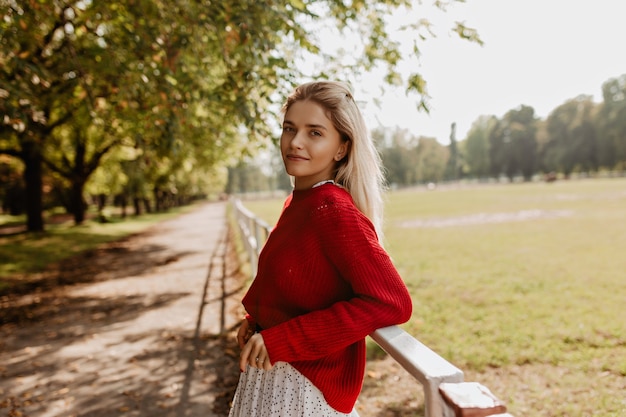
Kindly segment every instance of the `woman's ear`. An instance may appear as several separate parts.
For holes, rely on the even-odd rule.
[[[344,158],[347,153],[349,146],[349,141],[343,141],[340,146],[338,150],[334,157],[335,161],[339,162],[340,161]]]

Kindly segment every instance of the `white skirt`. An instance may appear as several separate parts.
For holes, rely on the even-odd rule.
[[[355,410],[349,414],[340,413],[328,405],[320,390],[316,387],[304,376],[289,364],[285,362],[277,362],[270,371],[266,371],[248,366],[246,372],[242,372],[235,394],[229,417],[318,417],[359,417]]]

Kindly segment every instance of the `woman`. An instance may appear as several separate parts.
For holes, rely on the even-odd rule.
[[[412,308],[410,296],[402,280],[379,241],[382,212],[382,177],[379,157],[366,129],[365,123],[349,89],[340,82],[321,81],[304,84],[296,88],[283,107],[284,117],[280,146],[286,172],[294,178],[294,190],[285,203],[283,210],[260,255],[257,275],[243,300],[247,315],[238,332],[238,340],[242,350],[240,358],[241,376],[229,416],[345,416],[351,414],[362,386],[365,367],[365,337],[378,328],[405,322],[410,318]]]

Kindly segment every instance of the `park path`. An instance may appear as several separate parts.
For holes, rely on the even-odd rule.
[[[225,415],[239,374],[236,363],[237,349],[234,342],[234,330],[242,312],[240,302],[244,281],[233,258],[226,219],[226,202],[204,203],[192,211],[154,226],[146,232],[107,246],[59,269],[58,274],[90,274],[82,283],[54,288],[12,300],[9,307],[3,306],[2,313],[20,318],[0,326],[0,416],[45,417],[90,417],[139,416],[162,417],[196,416],[209,417]]]
[[[58,265],[42,275],[40,290],[23,296],[0,296],[0,417],[225,417],[239,377],[235,332],[243,311],[240,303],[247,277],[242,275],[230,239],[226,218],[226,202],[205,203],[187,213],[154,226],[144,233],[110,244]],[[421,397],[419,385],[390,356],[369,361],[363,391],[356,406],[361,417],[415,415]]]

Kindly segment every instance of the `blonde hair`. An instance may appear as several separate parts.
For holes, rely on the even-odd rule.
[[[326,111],[326,115],[340,134],[343,140],[349,142],[346,156],[337,165],[334,181],[345,188],[351,195],[358,209],[371,220],[382,242],[383,200],[382,196],[384,179],[381,166],[381,159],[368,132],[364,119],[352,95],[350,88],[344,83],[332,81],[317,81],[303,84],[297,87],[287,100],[282,109],[284,113],[297,101],[310,100],[322,106]]]

